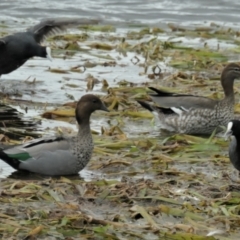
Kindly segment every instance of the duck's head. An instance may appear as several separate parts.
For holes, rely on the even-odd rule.
[[[240,65],[239,65],[236,63],[231,63],[229,64],[224,68],[222,72],[222,76],[226,77],[230,79],[234,79],[233,80],[237,78],[240,78]]]
[[[79,125],[85,123],[89,123],[89,120],[92,113],[97,110],[107,111],[107,112],[109,111],[103,102],[96,96],[92,94],[85,94],[87,95],[82,96],[80,100],[78,101],[77,106],[75,111],[76,119]]]
[[[234,63],[229,63],[223,70],[221,76],[221,80],[222,86],[224,90],[226,96],[233,95],[233,83],[235,79],[240,79],[240,66],[238,64]]]

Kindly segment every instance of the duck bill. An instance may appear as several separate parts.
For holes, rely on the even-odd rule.
[[[50,47],[46,47],[46,54],[47,52],[46,58],[50,60],[51,61],[53,61],[53,59],[51,55],[51,48]]]
[[[109,112],[108,108],[103,104],[102,105],[101,110],[104,111]]]

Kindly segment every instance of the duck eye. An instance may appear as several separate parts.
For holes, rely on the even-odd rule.
[[[91,102],[96,103],[97,103],[97,100],[95,99]]]
[[[240,71],[240,68],[234,68],[234,71]]]

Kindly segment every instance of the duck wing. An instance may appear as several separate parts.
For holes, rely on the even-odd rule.
[[[65,150],[69,149],[69,145],[68,141],[64,138],[62,137],[49,137],[47,138],[41,138],[35,139],[24,144],[20,145],[4,150],[3,151],[8,157],[15,158],[21,161],[25,161],[31,158],[39,158],[40,155],[44,152],[48,151],[52,152],[56,151],[60,149]],[[0,159],[1,157],[1,152],[0,154]]]
[[[75,18],[71,19],[67,18],[62,18],[58,19],[49,19],[41,21],[40,23],[32,27],[27,29],[27,32],[30,32],[34,34],[34,37],[37,42],[40,43],[47,37],[58,34],[67,30],[67,28],[86,24],[98,24],[100,20],[92,19],[87,19],[81,18],[83,19]]]
[[[67,140],[61,137],[57,137],[53,138],[44,138],[36,139],[25,144],[17,146],[0,151],[0,158],[8,164],[17,170],[24,170],[41,174],[48,175],[67,175],[75,173],[77,159],[71,152],[69,149],[69,144]]]
[[[217,103],[219,101],[205,97],[192,95],[182,94],[177,94],[157,89],[153,87],[149,87],[149,89],[150,89],[156,93],[151,93],[149,94],[153,101],[161,106],[165,108],[172,108],[172,107],[188,109],[192,108],[196,108],[213,109]]]

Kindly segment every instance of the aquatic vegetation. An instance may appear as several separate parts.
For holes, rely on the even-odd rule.
[[[234,60],[239,52],[237,38],[239,32],[213,23],[208,27],[188,28],[171,24],[165,29],[134,25],[130,26],[128,32],[121,33],[113,26],[95,26],[81,27],[82,34],[70,34],[54,37],[49,43],[54,50],[54,58],[74,61],[71,66],[61,65],[43,69],[47,78],[57,79],[62,87],[49,89],[44,88],[39,80],[28,80],[23,84],[24,88],[33,91],[31,101],[24,100],[25,90],[19,87],[17,92],[23,96],[16,98],[14,92],[8,93],[4,92],[4,102],[35,110],[43,125],[38,131],[21,131],[16,128],[4,129],[10,133],[19,132],[19,138],[12,139],[11,135],[1,133],[0,137],[1,143],[16,144],[44,134],[66,131],[70,133],[74,130],[74,109],[79,96],[87,91],[98,95],[111,112],[104,114],[100,112],[94,114],[92,124],[95,146],[93,157],[86,169],[81,172],[79,177],[44,178],[37,175],[23,175],[14,173],[1,181],[0,212],[0,235],[2,239],[12,238],[21,239],[44,239],[48,238],[69,239],[120,239],[225,240],[239,239],[239,210],[240,202],[239,185],[233,182],[229,172],[232,168],[227,154],[228,142],[214,133],[207,138],[187,135],[159,133],[154,127],[152,114],[144,110],[137,104],[136,100],[150,100],[148,94],[148,85],[171,91],[174,87],[174,92],[197,94],[221,100],[223,93],[219,83],[221,71],[228,61]],[[240,83],[236,81],[234,88],[237,102],[235,112],[240,114],[239,91]],[[52,121],[57,128],[45,127],[44,122]],[[58,99],[57,103],[44,97],[51,94]],[[70,127],[62,127],[63,121],[70,123]],[[208,39],[215,40],[215,44],[209,45]]]

